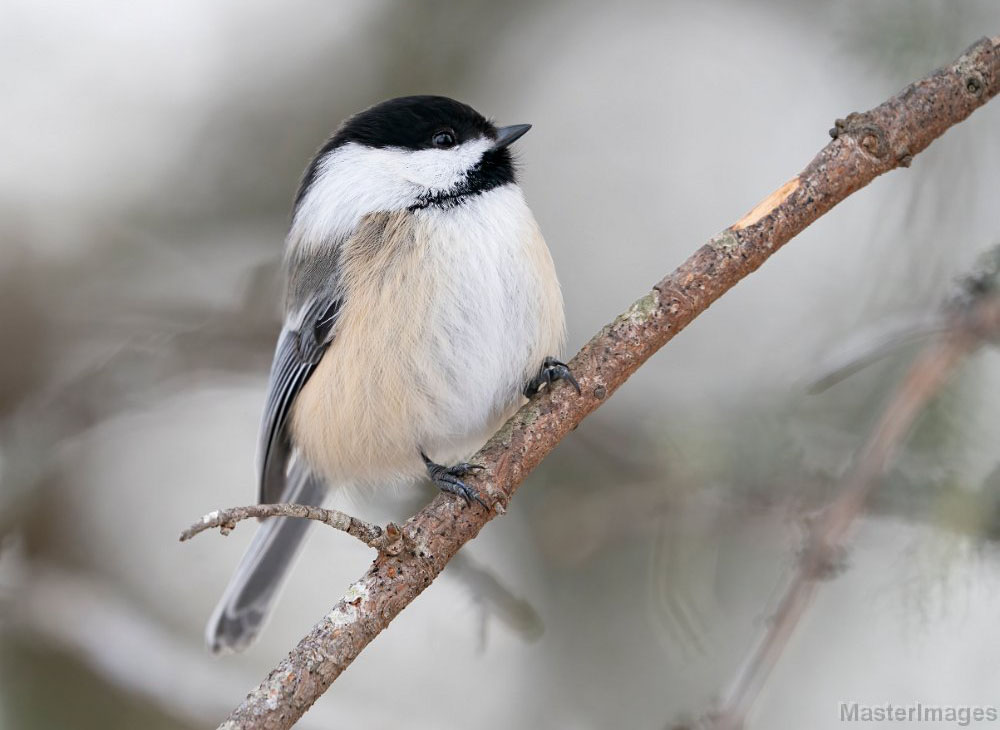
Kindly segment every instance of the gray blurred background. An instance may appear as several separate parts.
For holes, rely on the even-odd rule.
[[[996,0],[689,2],[451,2],[196,0],[150,3],[7,0],[0,11],[0,559],[0,724],[5,728],[193,728],[214,726],[365,569],[372,555],[344,535],[316,528],[263,640],[244,655],[212,658],[202,647],[203,625],[253,531],[252,524],[180,545],[178,531],[209,510],[254,501],[253,451],[279,309],[278,258],[298,175],[315,149],[343,117],[383,98],[416,92],[451,95],[504,122],[535,125],[519,146],[522,184],[551,246],[566,297],[572,351],[686,256],[802,168],[827,140],[834,118],[871,107],[1000,27]],[[1000,240],[1000,102],[993,102],[919,156],[911,169],[881,178],[824,217],[694,323],[556,450],[499,519],[360,657],[302,721],[300,727],[665,728],[702,715],[727,685],[770,613],[803,539],[803,520],[829,499],[914,354],[912,346],[817,396],[806,392],[824,357],[879,320],[931,313],[978,252]],[[855,536],[844,573],[825,585],[754,709],[752,728],[838,727],[840,702],[983,705],[996,701],[1000,598],[1000,356],[994,349],[971,358],[923,417]],[[404,519],[432,495],[428,488],[384,495],[340,494],[333,504],[373,520]]]

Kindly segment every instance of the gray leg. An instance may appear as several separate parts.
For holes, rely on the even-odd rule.
[[[430,459],[422,450],[421,455],[426,467],[429,478],[440,490],[463,497],[469,505],[474,500],[489,512],[489,507],[480,497],[477,491],[463,482],[461,478],[473,473],[484,470],[484,466],[462,462],[450,467],[437,464]]]

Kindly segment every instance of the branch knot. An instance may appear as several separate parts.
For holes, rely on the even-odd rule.
[[[845,118],[835,120],[835,126],[828,132],[832,138],[838,139],[846,135],[850,136],[857,140],[861,148],[868,154],[883,161],[889,154],[889,145],[885,130],[880,125],[873,123],[870,113],[859,113],[853,112]]]

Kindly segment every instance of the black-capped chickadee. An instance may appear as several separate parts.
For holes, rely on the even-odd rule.
[[[462,481],[474,465],[441,466],[472,454],[530,395],[555,378],[575,379],[555,357],[564,343],[564,315],[560,289],[550,254],[516,180],[509,147],[530,125],[497,127],[469,106],[444,97],[414,96],[385,101],[348,119],[322,147],[307,168],[297,193],[285,253],[287,284],[284,325],[276,346],[259,443],[259,500],[320,505],[328,486],[393,484],[427,475],[439,488],[481,504],[480,496]],[[279,517],[262,523],[207,627],[207,641],[214,650],[243,648],[256,637],[310,522]]]

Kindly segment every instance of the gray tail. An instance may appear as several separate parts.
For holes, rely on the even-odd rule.
[[[287,573],[299,551],[311,521],[297,518],[269,518],[262,522],[210,619],[206,628],[206,641],[212,652],[241,651],[252,643],[266,622],[271,606],[279,593]],[[324,483],[312,475],[303,467],[293,463],[282,498],[283,502],[320,506],[326,491]]]

